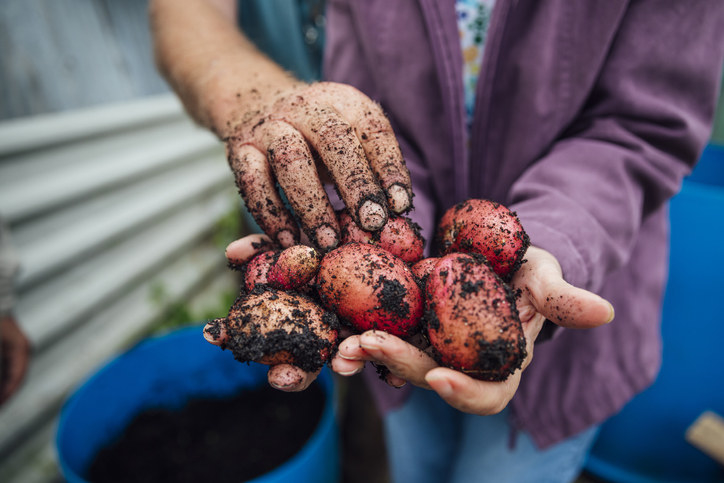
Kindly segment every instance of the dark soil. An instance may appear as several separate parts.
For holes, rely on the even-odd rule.
[[[95,483],[114,482],[239,482],[248,480],[268,472],[283,463],[299,451],[310,437],[320,420],[324,404],[324,393],[316,382],[308,389],[298,393],[285,393],[265,386],[224,399],[193,399],[184,407],[176,410],[164,409],[149,409],[139,414],[116,441],[100,451],[91,465],[86,479]]]

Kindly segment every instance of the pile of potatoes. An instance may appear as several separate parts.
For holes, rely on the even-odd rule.
[[[438,363],[461,371],[475,378],[494,381],[504,380],[520,366],[525,356],[525,341],[516,306],[515,296],[508,283],[522,262],[530,242],[516,215],[501,204],[485,200],[472,199],[456,205],[443,216],[436,236],[439,257],[423,259],[424,240],[415,224],[405,217],[392,217],[380,231],[372,233],[360,229],[345,211],[338,213],[343,241],[339,247],[323,255],[310,247],[299,245],[282,250],[270,247],[243,266],[244,280],[242,293],[231,308],[228,317],[213,322],[223,323],[228,336],[225,348],[230,349],[238,360],[271,364],[290,363],[309,371],[318,370],[334,355],[338,341],[340,322],[356,333],[376,328],[405,339],[421,331],[433,348]]]

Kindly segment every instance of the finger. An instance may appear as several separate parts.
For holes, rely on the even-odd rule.
[[[267,151],[269,160],[277,181],[284,191],[294,212],[298,216],[303,229],[314,245],[325,251],[337,246],[339,239],[339,228],[333,208],[320,181],[310,149],[300,132],[286,122],[276,121],[267,121],[258,134]]]
[[[336,355],[331,362],[331,367],[333,371],[340,375],[345,376],[351,376],[360,373],[364,369],[365,363],[363,360],[352,360]]]
[[[570,328],[591,328],[606,324],[612,321],[614,317],[614,309],[608,301],[593,293],[573,286],[562,280],[558,284],[550,286],[543,297],[544,301],[541,306],[540,311],[545,317],[558,325]]]
[[[269,384],[273,387],[282,391],[289,392],[298,392],[307,389],[316,378],[320,371],[309,373],[295,366],[286,364],[280,364],[270,368],[267,374]]]
[[[391,126],[381,107],[355,88],[348,85],[332,83],[320,83],[315,86],[334,100],[333,105],[345,121],[353,127],[372,169],[386,194],[388,203],[392,211],[399,214],[409,210],[412,205],[412,187],[409,173],[402,156],[398,143]]]
[[[491,382],[475,380],[458,371],[446,368],[438,367],[428,372],[425,377],[426,383],[449,404],[459,410],[471,414],[486,415],[497,414],[505,408],[517,389],[519,384],[521,371],[517,371],[506,380],[501,382]]]
[[[562,277],[560,266],[554,256],[542,249],[530,246],[525,256],[527,261],[514,276],[513,285],[523,291],[525,295],[529,297],[536,310],[555,323],[568,328],[590,328],[606,324],[613,320],[614,310],[611,304],[601,297],[591,292],[573,286],[566,282]]]
[[[353,335],[346,338],[339,344],[336,356],[344,359],[353,360],[363,360],[361,361],[370,360],[374,360],[374,358],[367,353],[362,347],[360,343],[360,335]]]
[[[425,380],[425,374],[430,370],[437,367],[437,363],[428,355],[419,349],[394,336],[381,331],[372,330],[364,333],[359,336],[360,347],[377,362],[384,364],[395,376],[419,386],[427,388],[428,384]]]
[[[232,242],[226,247],[225,254],[228,260],[231,264],[240,266],[243,265],[260,253],[267,251],[273,248],[272,242],[270,238],[263,234],[252,234]]]
[[[365,156],[364,151],[351,126],[329,105],[315,102],[300,95],[294,95],[285,99],[274,110],[285,120],[291,123],[314,147],[332,176],[340,196],[360,227],[369,231],[379,230],[387,222],[386,198],[373,173]]]
[[[279,194],[276,189],[273,175],[265,154],[255,147],[249,144],[239,144],[232,139],[227,142],[227,155],[230,166],[235,176],[236,184],[249,212],[265,233],[283,247],[289,247],[299,242],[299,230],[291,214],[285,207]]]
[[[538,313],[534,318],[522,324],[526,345],[526,356],[521,366],[521,370],[525,370],[533,359],[534,350],[535,346],[535,342],[540,332],[545,321],[545,317]]]
[[[226,318],[218,318],[210,321],[206,324],[203,330],[203,335],[206,340],[213,345],[220,346],[224,345],[228,339],[228,333],[225,326],[228,321]]]
[[[405,379],[401,378],[390,372],[390,373],[386,375],[385,380],[387,384],[396,388],[400,388],[404,386],[407,382]]]

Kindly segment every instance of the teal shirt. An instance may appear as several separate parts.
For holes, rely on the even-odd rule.
[[[321,79],[321,70],[324,39],[324,0],[241,0],[238,21],[245,34],[265,53],[281,66],[292,72],[300,79],[310,82]]]

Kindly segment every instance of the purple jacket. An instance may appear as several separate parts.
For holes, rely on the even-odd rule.
[[[510,406],[517,426],[528,431],[539,446],[546,447],[609,417],[654,380],[661,362],[660,312],[667,271],[667,203],[695,162],[709,137],[724,55],[724,8],[719,0],[643,0],[637,1],[497,0],[488,32],[469,147],[464,141],[465,117],[462,86],[462,61],[453,0],[329,0],[324,78],[354,85],[381,103],[393,124],[412,175],[416,194],[414,215],[429,239],[439,214],[457,202],[474,196],[498,200],[516,210],[533,243],[555,254],[569,283],[600,293],[614,304],[617,319],[609,325],[586,331],[560,329],[552,339],[538,344],[532,361]],[[375,392],[383,410],[398,404],[405,392],[376,386]]]

